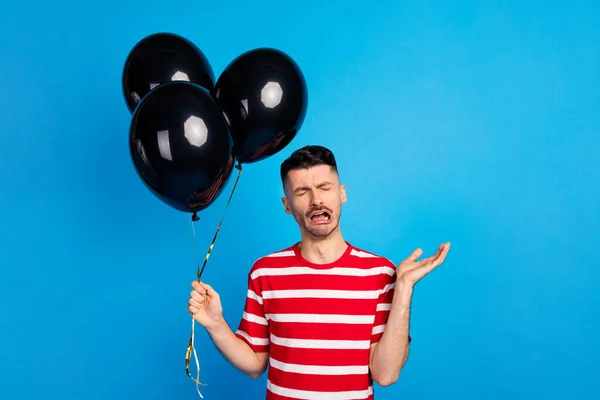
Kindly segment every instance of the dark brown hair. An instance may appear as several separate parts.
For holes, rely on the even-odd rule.
[[[289,171],[295,169],[306,169],[321,165],[328,165],[337,173],[337,165],[335,157],[331,150],[325,147],[317,145],[308,145],[293,152],[281,165],[280,172],[282,182],[284,185]]]

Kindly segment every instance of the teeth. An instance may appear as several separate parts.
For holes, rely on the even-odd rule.
[[[317,217],[321,217],[323,216],[327,219],[329,220],[330,218],[329,214],[328,214],[325,212],[318,212],[320,213],[316,213],[311,216],[311,219],[313,219]]]

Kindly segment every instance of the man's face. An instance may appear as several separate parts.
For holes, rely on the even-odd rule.
[[[296,169],[289,171],[283,201],[286,213],[291,214],[304,232],[316,238],[325,238],[338,229],[341,212],[342,204],[346,202],[345,188],[340,184],[338,175],[330,166],[320,165],[306,169]]]

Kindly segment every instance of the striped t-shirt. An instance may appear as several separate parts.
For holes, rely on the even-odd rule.
[[[395,280],[395,265],[387,259],[359,249],[348,243],[348,247],[340,259],[330,264],[314,264],[303,258],[297,245],[261,258],[255,262],[248,275],[248,291],[243,315],[236,335],[246,341],[255,352],[270,352],[266,400],[313,399],[373,399],[373,387],[369,370],[370,346],[381,338],[391,305]]]

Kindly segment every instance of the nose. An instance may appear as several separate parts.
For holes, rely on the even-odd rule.
[[[323,205],[323,202],[318,192],[319,191],[313,191],[312,196],[312,202],[311,206],[314,207],[318,207]]]

